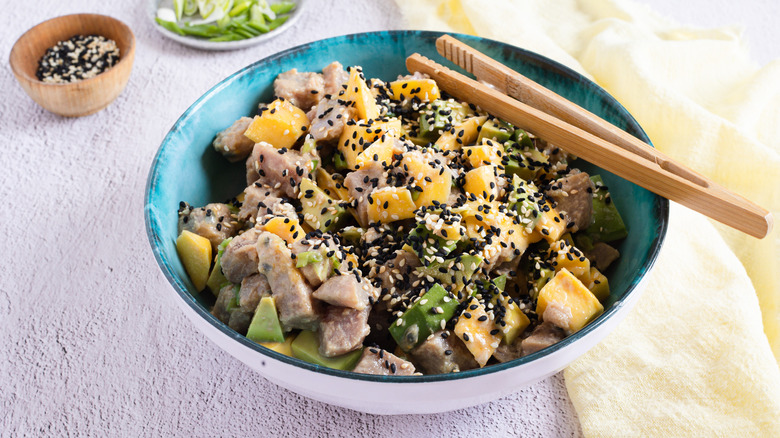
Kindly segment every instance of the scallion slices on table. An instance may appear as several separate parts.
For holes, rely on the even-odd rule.
[[[274,30],[286,22],[295,7],[295,3],[290,1],[282,1],[270,4],[265,0],[173,0],[173,8],[162,7],[158,9],[155,19],[157,24],[170,31],[180,35],[203,39],[212,42],[220,42],[235,41],[253,38]]]
[[[434,81],[418,73],[389,82],[365,78],[359,66],[345,69],[336,61],[317,73],[292,70],[278,75],[274,83],[275,100],[261,105],[255,118],[243,117],[217,135],[212,146],[230,162],[246,161],[246,189],[232,200],[195,208],[180,202],[178,252],[194,286],[200,291],[208,288],[216,296],[212,314],[246,337],[276,351],[317,365],[362,373],[406,375],[457,372],[515,359],[546,347],[581,329],[599,315],[610,292],[605,270],[620,254],[607,243],[626,237],[626,227],[600,178],[569,167],[573,158],[560,149],[469,104],[445,96]]]

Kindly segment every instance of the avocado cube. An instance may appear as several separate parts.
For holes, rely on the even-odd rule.
[[[592,239],[593,242],[608,242],[621,239],[627,236],[627,230],[620,214],[612,200],[608,191],[602,182],[600,175],[594,175],[590,177],[596,188],[593,194],[592,204],[593,206],[593,223],[586,229],[585,234]]]
[[[504,291],[506,286],[507,276],[508,275],[504,274],[500,276],[493,279],[492,282],[498,289],[501,293],[502,292]]]
[[[418,345],[433,333],[443,329],[447,321],[452,318],[460,301],[440,285],[436,284],[432,287],[404,312],[402,316],[392,323],[389,329],[390,333],[402,350],[408,351]]]
[[[436,256],[446,256],[457,248],[458,240],[448,240],[432,233],[424,224],[420,223],[410,232],[407,238],[408,244],[404,246],[404,249],[412,253],[416,254],[423,264],[427,264]]]
[[[333,260],[338,261],[337,256],[329,259],[325,256],[329,248],[323,246],[316,250],[302,252],[296,256],[296,268],[301,268],[310,267],[301,271],[309,282],[313,285],[318,285],[328,279],[334,267]]]
[[[304,361],[329,368],[341,370],[352,370],[359,360],[362,355],[363,348],[338,356],[332,357],[324,357],[319,352],[319,342],[318,335],[314,332],[306,330],[300,332],[292,343],[291,348],[293,356]]]
[[[416,270],[424,275],[430,276],[438,280],[444,284],[452,284],[458,286],[458,291],[470,280],[483,261],[482,257],[473,255],[466,254],[457,259],[446,259],[443,263],[437,262],[431,263],[430,265],[416,268]],[[455,269],[459,264],[464,267],[461,269]],[[454,267],[449,268],[450,264]]]
[[[520,148],[525,149],[533,149],[534,147],[533,140],[527,132],[523,129],[515,128],[515,129],[512,135],[512,140],[518,144]]]
[[[541,217],[541,208],[537,200],[537,195],[538,191],[532,184],[527,182],[517,175],[514,174],[512,184],[513,189],[508,196],[508,204],[509,208],[517,212],[519,216],[523,218],[521,222],[525,228],[535,228]]]
[[[534,300],[538,295],[539,291],[554,277],[555,271],[551,269],[545,268],[541,268],[541,269],[532,273],[530,279],[530,284],[529,293]]]
[[[504,172],[508,175],[517,175],[527,181],[533,181],[538,175],[548,164],[548,159],[546,155],[540,151],[532,147],[528,148],[520,148],[517,143],[507,142],[505,145],[506,154],[502,160],[504,167]]]
[[[246,337],[255,342],[283,342],[285,340],[276,309],[274,297],[267,296],[262,298],[259,303],[248,329]]]
[[[218,296],[219,291],[224,284],[229,282],[224,275],[221,268],[221,258],[225,249],[232,239],[231,237],[223,241],[218,247],[218,252],[215,261],[214,267],[213,267],[206,284],[215,296]]]
[[[507,122],[497,119],[489,119],[482,126],[477,140],[477,144],[481,144],[483,139],[489,139],[503,143],[511,139],[514,132],[514,126]]]
[[[420,128],[419,136],[426,138],[436,138],[440,135],[439,131],[460,124],[468,113],[468,107],[460,103],[456,102],[441,100],[437,99],[420,112],[420,120],[419,124]]]
[[[347,211],[340,203],[329,196],[310,179],[305,178],[301,180],[299,197],[301,202],[304,221],[312,227],[321,231],[333,231],[338,230],[343,220],[347,217]]]
[[[365,232],[365,229],[358,227],[353,226],[349,226],[342,229],[339,234],[342,244],[349,245],[357,247],[360,245],[360,241]]]

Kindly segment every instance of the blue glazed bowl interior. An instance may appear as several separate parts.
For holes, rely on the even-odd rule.
[[[282,52],[248,66],[222,81],[199,99],[182,115],[165,138],[154,161],[147,181],[145,211],[147,233],[155,256],[163,272],[183,300],[204,318],[237,341],[266,355],[311,370],[350,378],[379,381],[429,381],[458,379],[513,367],[575,342],[613,315],[653,265],[665,234],[668,220],[668,201],[619,177],[580,160],[575,165],[588,173],[601,175],[626,223],[630,235],[618,245],[622,257],[607,271],[612,293],[605,305],[604,314],[580,331],[549,348],[511,362],[448,375],[412,376],[374,376],[327,369],[276,353],[246,339],[208,313],[213,297],[197,294],[179,260],[176,250],[178,203],[184,201],[196,206],[225,201],[239,194],[246,187],[244,162],[230,164],[210,146],[215,136],[241,116],[254,115],[260,102],[269,102],[273,95],[273,81],[278,74],[293,68],[303,71],[319,71],[335,59],[345,65],[361,65],[367,77],[390,80],[406,73],[405,57],[416,52],[448,65],[436,52],[435,41],[441,33],[414,31],[388,31],[350,35],[318,41]],[[466,35],[456,35],[457,38],[594,113],[649,144],[648,138],[630,114],[613,98],[602,89],[574,71],[539,55],[503,43]]]

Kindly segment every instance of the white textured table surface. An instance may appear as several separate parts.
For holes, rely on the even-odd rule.
[[[0,102],[0,161],[6,170],[0,174],[1,221],[4,226],[0,276],[0,435],[5,436],[168,436],[258,436],[262,435],[347,436],[395,435],[400,436],[580,436],[579,424],[559,375],[519,391],[516,395],[482,406],[438,415],[385,417],[358,413],[306,399],[270,383],[199,335],[169,298],[168,285],[153,260],[143,227],[143,192],[149,165],[164,135],[181,113],[199,96],[224,77],[259,58],[308,41],[348,33],[402,27],[399,14],[392,1],[315,0],[293,29],[264,45],[231,53],[211,53],[189,49],[160,37],[147,20],[144,2],[91,0],[21,2],[1,0],[3,24],[0,28],[0,85],[4,95]],[[116,102],[97,114],[79,119],[64,119],[44,111],[31,101],[15,82],[7,62],[12,43],[24,31],[48,17],[77,12],[106,13],[125,21],[135,32],[138,44],[134,70],[128,86]],[[691,24],[729,24],[724,15],[713,15],[701,22],[692,12],[666,10],[674,2],[655,0],[661,10]],[[761,30],[755,41],[778,41],[775,30]],[[777,55],[775,47],[754,51],[761,62]],[[750,16],[741,20],[750,25]]]

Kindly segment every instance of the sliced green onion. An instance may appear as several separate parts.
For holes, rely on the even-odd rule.
[[[284,1],[286,2],[281,2],[270,5],[270,9],[277,15],[289,13],[296,5],[292,2],[288,2]]]

